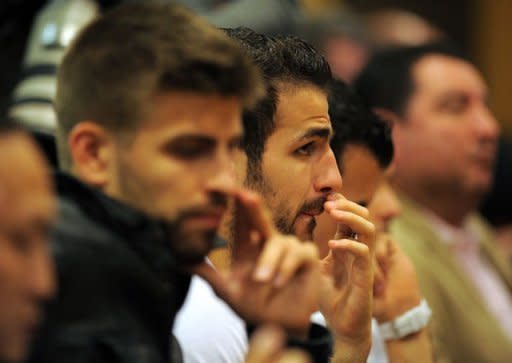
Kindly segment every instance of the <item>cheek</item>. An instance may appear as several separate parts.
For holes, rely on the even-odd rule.
[[[294,210],[298,208],[302,203],[307,195],[308,190],[311,184],[312,172],[311,167],[306,163],[298,161],[291,157],[275,157],[273,163],[268,163],[267,167],[263,169],[264,176],[270,183],[278,199],[282,200],[284,204],[288,205],[289,209]]]
[[[147,168],[138,176],[144,180],[145,189],[143,197],[147,198],[150,208],[158,209],[159,214],[173,217],[178,210],[185,208],[193,201],[200,188],[200,181],[201,170],[184,162],[179,162],[166,157],[161,157],[147,164]]]
[[[464,140],[464,135],[457,129],[453,127],[450,128],[446,127],[433,130],[426,130],[422,139],[420,139],[422,147],[422,154],[431,163],[433,168],[445,170],[448,165],[452,169],[465,158],[465,154],[468,144]]]
[[[450,159],[456,156],[457,150],[460,146],[456,138],[456,133],[448,129],[441,129],[423,128],[421,129],[412,129],[393,133],[393,138],[395,142],[395,161],[397,165],[409,165],[410,168],[422,168],[427,164],[432,164],[432,167],[443,167],[443,160]]]
[[[25,266],[22,258],[17,257],[15,253],[9,253],[4,247],[0,253],[2,254],[0,258],[0,325],[10,320],[12,313],[16,307],[18,302],[15,302],[19,296],[19,291],[25,279],[23,273]]]

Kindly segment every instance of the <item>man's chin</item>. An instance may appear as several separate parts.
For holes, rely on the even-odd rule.
[[[294,235],[298,238],[303,241],[313,241],[313,232],[316,226],[316,221],[315,217],[302,214],[297,217],[294,224],[293,231]]]
[[[174,253],[177,260],[181,265],[192,266],[203,262],[205,258],[212,249],[214,244],[214,239],[216,235],[216,230],[212,230],[210,231],[204,231],[198,232],[196,231],[188,233],[184,232],[179,240],[175,241]]]

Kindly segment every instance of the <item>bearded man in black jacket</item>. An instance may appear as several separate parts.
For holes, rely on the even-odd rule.
[[[185,9],[172,4],[141,2],[123,5],[92,22],[74,41],[60,65],[55,106],[58,118],[58,147],[62,173],[57,176],[60,216],[52,241],[58,276],[59,290],[33,348],[31,362],[107,362],[179,362],[177,345],[170,344],[169,336],[175,315],[187,293],[191,272],[203,274],[222,298],[250,324],[274,322],[301,339],[307,336],[310,313],[317,308],[318,255],[314,246],[279,234],[257,196],[236,186],[233,165],[242,137],[241,113],[264,93],[260,74],[237,45],[224,34]],[[237,207],[236,227],[240,243],[235,247],[231,274],[228,279],[213,272],[203,258],[213,246],[217,230],[229,200],[234,200]],[[265,301],[265,304],[250,304],[251,301]],[[299,295],[302,304],[295,304]],[[279,287],[274,282],[278,276]]]

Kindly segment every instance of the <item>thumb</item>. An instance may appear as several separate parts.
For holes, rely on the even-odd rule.
[[[276,362],[284,345],[285,337],[283,331],[276,327],[272,326],[264,326],[256,331],[251,338],[249,349],[245,363],[272,363]]]

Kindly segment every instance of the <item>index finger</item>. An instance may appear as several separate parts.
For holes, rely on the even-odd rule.
[[[263,240],[266,240],[272,236],[275,232],[274,223],[270,212],[263,203],[259,195],[250,191],[239,191],[236,195],[237,199],[244,208],[248,219],[251,223],[254,230],[258,232]]]

